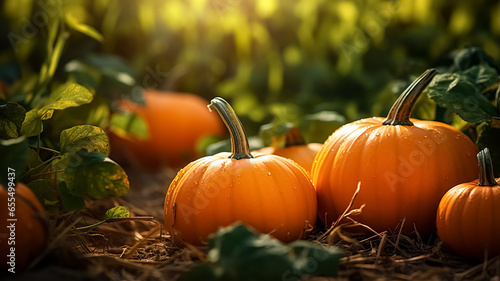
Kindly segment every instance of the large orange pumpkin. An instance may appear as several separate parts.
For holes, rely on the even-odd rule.
[[[0,260],[1,268],[11,268],[9,262],[14,261],[16,272],[25,268],[35,259],[45,247],[47,239],[47,227],[45,219],[45,212],[41,204],[32,191],[22,183],[18,183],[15,188],[14,200],[10,197],[9,191],[0,184],[0,228],[1,226],[0,234]],[[12,224],[10,223],[15,223],[13,239],[15,244],[9,243],[11,235],[11,231],[6,227]],[[10,217],[8,207],[15,206],[14,217]],[[14,247],[15,258],[8,257],[11,253],[11,247]],[[16,219],[16,221],[12,222],[7,219]]]
[[[359,181],[362,187],[353,208],[366,204],[361,214],[357,219],[378,231],[394,230],[405,217],[403,233],[411,233],[415,227],[420,234],[430,234],[435,228],[435,214],[439,201],[444,193],[456,184],[474,179],[478,171],[476,158],[477,148],[471,140],[458,130],[446,124],[432,121],[423,121],[409,118],[413,106],[420,94],[436,74],[436,70],[427,70],[406,89],[392,107],[386,119],[378,117],[363,119],[343,126],[333,133],[325,143],[315,159],[312,170],[312,179],[317,192],[319,217],[329,225],[336,220],[349,204]]]
[[[280,156],[291,159],[297,163],[305,169],[310,173],[314,159],[317,154],[323,145],[319,143],[312,143],[306,144],[302,136],[299,131],[296,127],[292,127],[286,134],[285,137],[286,139],[284,147],[277,147],[271,146],[262,148],[253,152],[254,153],[272,154]]]
[[[244,223],[263,233],[268,233],[284,242],[302,238],[305,228],[315,224],[317,204],[314,188],[305,170],[289,159],[274,155],[252,155],[241,123],[228,103],[220,98],[215,98],[209,106],[211,110],[216,109],[223,119],[230,131],[232,147],[232,153],[221,153],[196,160],[181,170],[171,183],[166,196],[164,208],[166,229],[177,244],[187,243],[198,245],[205,243],[209,234],[215,232],[220,227],[229,225],[237,221]]]
[[[479,170],[479,178],[471,182],[463,183],[456,186],[449,190],[443,197],[438,208],[436,220],[438,235],[444,246],[450,250],[461,255],[474,258],[481,259],[485,257],[493,257],[500,254],[500,186],[497,182],[500,178],[495,180],[493,173],[493,167],[491,157],[487,148],[478,153]]]
[[[198,96],[184,93],[162,92],[154,90],[145,90],[144,95],[146,106],[141,106],[130,101],[120,101],[119,107],[137,114],[144,119],[148,127],[149,139],[142,139],[129,135],[120,135],[110,132],[110,142],[111,158],[124,161],[139,163],[139,165],[152,170],[164,166],[181,167],[198,157],[196,150],[197,143],[203,138],[210,135],[223,135],[223,125],[218,118],[206,110],[206,101]]]

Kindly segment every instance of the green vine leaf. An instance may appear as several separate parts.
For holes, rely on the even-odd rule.
[[[4,140],[17,138],[20,137],[22,124],[25,118],[26,114],[25,108],[16,103],[8,103],[0,106],[0,139],[4,139]]]
[[[71,84],[62,86],[52,93],[49,99],[49,103],[41,108],[38,111],[41,116],[42,120],[46,120],[51,118],[53,114],[54,110],[62,110],[71,107],[75,107],[92,102],[93,96],[87,88],[75,83]]]
[[[495,106],[480,92],[484,89],[498,81],[498,75],[495,69],[485,64],[480,65],[476,65],[466,70],[459,73],[446,73],[436,75],[431,83],[425,91],[429,97],[435,101],[440,106],[448,109],[456,113],[464,120],[471,123],[478,123],[491,120],[491,117],[498,115]]]
[[[92,102],[93,96],[88,89],[76,83],[72,83],[68,85],[66,84],[61,86],[53,92],[48,100],[47,104],[41,107],[36,107],[28,112],[22,124],[21,133],[27,137],[39,135],[43,130],[43,121],[51,118],[53,114],[54,110],[62,110],[71,107],[75,107]]]
[[[87,195],[95,199],[101,199],[113,197],[118,197],[127,194],[129,190],[129,184],[128,177],[122,167],[98,151],[94,151],[90,152],[85,149],[82,149],[76,152],[67,154],[67,166],[61,176],[66,183],[68,191],[72,194],[78,196],[82,196]]]
[[[125,135],[128,133],[141,139],[148,139],[148,130],[147,125],[143,118],[136,114],[131,112],[119,112],[121,113],[116,113],[112,115],[110,127],[112,131],[117,133],[119,135]]]
[[[72,15],[68,13],[65,16],[66,22],[70,28],[71,28],[88,36],[95,39],[96,40],[102,42],[103,40],[103,36],[91,26],[81,23],[78,22],[76,18]]]
[[[41,117],[41,115],[39,115],[38,109],[33,109],[29,111],[28,111],[22,124],[21,130],[21,134],[27,137],[35,136],[40,134],[43,130],[43,125]]]
[[[105,220],[107,221],[112,219],[125,218],[129,218],[130,216],[130,212],[125,207],[121,206],[117,206],[108,210],[105,214]]]
[[[105,132],[100,128],[95,126],[87,125],[80,125],[65,130],[61,132],[60,138],[61,154],[75,152],[81,149],[85,149],[90,152],[93,151],[97,151],[106,156],[108,155],[109,151],[109,145],[108,138]]]
[[[259,234],[245,225],[237,223],[231,226],[219,229],[209,241],[208,263],[202,264],[194,267],[188,272],[180,276],[178,280],[186,281],[203,280],[242,280],[301,280],[308,276],[336,276],[343,251],[335,247],[325,247],[318,244],[306,241],[298,241],[285,245],[268,235]],[[311,264],[316,265],[311,268]]]

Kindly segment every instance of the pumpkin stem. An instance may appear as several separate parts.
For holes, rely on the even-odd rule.
[[[222,119],[229,130],[230,131],[231,145],[232,146],[230,158],[238,160],[241,159],[248,159],[254,157],[251,155],[247,137],[241,122],[228,102],[223,99],[219,97],[214,98],[208,106],[210,111],[217,110]]]
[[[298,127],[293,127],[289,129],[289,131],[285,134],[286,140],[285,147],[289,147],[299,145],[303,145],[306,143],[305,142],[300,132],[297,128]]]
[[[488,148],[484,148],[484,149],[480,151],[477,155],[479,168],[479,177],[478,186],[494,186],[498,184],[495,179],[491,156]]]
[[[391,108],[387,117],[382,124],[385,125],[402,125],[413,126],[413,123],[409,120],[410,118],[411,112],[418,98],[422,92],[427,86],[438,72],[434,69],[428,69],[410,84],[399,97]]]

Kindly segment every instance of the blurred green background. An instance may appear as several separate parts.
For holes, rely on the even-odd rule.
[[[93,36],[71,31],[57,68],[56,79],[70,78],[97,92],[92,105],[82,107],[85,112],[63,111],[81,121],[58,117],[61,122],[55,133],[80,121],[106,127],[105,117],[109,112],[102,104],[112,105],[112,101],[121,96],[141,99],[134,95],[142,87],[193,93],[209,99],[217,95],[228,99],[242,119],[250,135],[256,135],[260,126],[276,118],[297,123],[314,131],[318,120],[327,122],[326,128],[307,134],[309,141],[323,141],[336,126],[364,117],[386,114],[392,103],[414,75],[418,75],[427,68],[450,64],[453,52],[468,46],[479,46],[498,62],[500,58],[500,2],[483,0],[470,1],[420,0],[391,1],[377,0],[356,1],[300,0],[296,1],[276,0],[118,0],[8,0],[0,2],[0,79],[16,89],[15,81],[39,70],[46,57],[47,23],[51,17],[63,16],[92,27],[96,32]],[[417,117],[434,119],[426,114],[416,110]]]

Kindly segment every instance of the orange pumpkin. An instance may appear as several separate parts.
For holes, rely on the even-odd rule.
[[[272,154],[280,156],[291,159],[297,163],[305,169],[309,173],[310,173],[314,159],[316,155],[323,145],[319,143],[312,143],[306,144],[302,136],[296,127],[292,127],[285,135],[286,141],[284,147],[276,147],[272,146],[263,148],[252,152],[253,153]]]
[[[334,132],[325,143],[315,159],[312,170],[312,179],[316,189],[318,198],[318,212],[321,219],[328,225],[335,221],[349,204],[359,182],[361,182],[361,189],[356,199],[354,208],[366,204],[361,215],[355,218],[378,231],[395,230],[399,223],[405,218],[403,233],[411,233],[415,227],[420,234],[429,234],[435,230],[435,213],[442,195],[450,188],[459,183],[469,181],[475,178],[478,170],[476,158],[477,148],[469,138],[453,127],[439,122],[418,120],[409,118],[413,106],[420,94],[436,74],[436,70],[427,70],[406,89],[392,107],[386,119],[376,117],[364,119],[345,125]]]
[[[45,247],[47,239],[47,226],[44,218],[45,212],[41,204],[32,191],[22,183],[18,183],[15,189],[14,202],[11,198],[9,191],[0,184],[0,227],[1,225],[0,236],[0,263],[2,268],[10,268],[9,262],[14,261],[15,265],[16,271],[26,268],[33,259],[38,256]],[[15,210],[14,212],[16,221],[12,222],[7,220],[14,218],[9,215],[8,207],[14,206]],[[15,224],[14,230],[15,236],[10,235],[12,232],[7,228],[11,223]],[[11,247],[14,247],[15,258],[8,257],[11,253]],[[9,244],[9,241],[14,241],[15,245]],[[13,236],[13,240],[8,239]]]
[[[231,133],[232,153],[225,152],[199,159],[191,163],[179,172],[170,185],[165,200],[165,225],[173,240],[178,244],[185,242],[197,245],[206,243],[208,236],[220,227],[227,226],[237,221],[244,223],[263,233],[268,233],[277,238],[286,242],[298,239],[303,236],[305,228],[315,224],[317,203],[314,188],[305,170],[289,159],[274,155],[259,155],[254,157],[250,152],[247,139],[241,123],[228,103],[220,98],[215,98],[209,106],[210,110],[217,109]]]
[[[479,164],[479,178],[471,182],[463,183],[456,186],[449,190],[442,198],[438,208],[436,220],[438,235],[444,246],[455,253],[465,256],[474,258],[481,259],[487,256],[490,258],[500,254],[500,186],[497,181],[500,181],[500,178],[495,180],[493,173],[493,167],[489,150],[486,148],[479,152],[477,156]]]
[[[206,110],[206,101],[198,96],[184,93],[162,92],[154,90],[146,90],[144,94],[146,106],[141,106],[130,101],[120,101],[119,107],[137,114],[144,119],[148,127],[149,139],[142,139],[129,135],[120,135],[113,133],[109,133],[111,157],[119,162],[134,162],[147,169],[154,170],[162,166],[181,167],[198,157],[196,150],[197,142],[206,136],[223,134],[223,125],[218,118]]]

